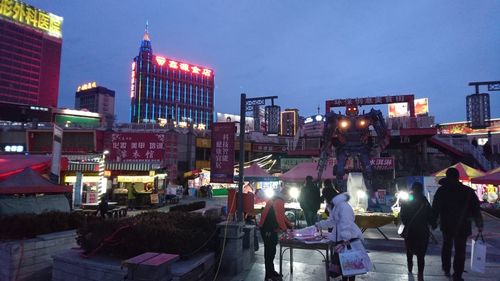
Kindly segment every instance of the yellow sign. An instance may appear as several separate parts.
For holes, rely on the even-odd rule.
[[[62,26],[63,18],[48,12],[39,9],[32,6],[16,0],[0,0],[0,16],[42,31],[54,37],[58,38],[62,38]]]
[[[85,90],[92,89],[97,87],[96,82],[91,82],[83,84],[79,86],[78,85],[77,92],[79,92]]]
[[[154,178],[150,176],[118,176],[117,179],[118,182],[134,182],[145,183],[154,182]]]

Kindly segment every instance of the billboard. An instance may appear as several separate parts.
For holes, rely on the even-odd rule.
[[[235,131],[236,131],[234,123],[230,122],[225,122],[221,123],[214,123],[213,126],[211,140],[211,170],[210,181],[214,183],[233,183],[234,171],[234,161]]]
[[[388,115],[390,118],[397,117],[410,116],[409,108],[408,107],[408,103],[404,102],[405,103],[394,103],[388,104]],[[422,98],[418,99],[415,99],[414,102],[415,115],[417,116],[426,115],[429,113],[428,98]]]
[[[484,93],[478,94],[474,94],[466,96],[467,117],[467,121],[470,122],[470,127],[474,129],[480,129],[485,128],[489,126],[489,121],[491,117],[490,114],[490,107],[489,94]]]
[[[166,152],[171,150],[172,146],[176,147],[175,139],[170,139],[167,142],[167,134],[163,133],[111,133],[111,142],[110,155],[109,157],[110,161],[125,162],[148,162],[161,161],[165,158]]]
[[[51,36],[58,38],[62,38],[62,26],[63,18],[54,14],[50,13],[16,0],[2,0],[0,3],[0,16],[7,19],[41,31]]]
[[[234,125],[236,125],[237,134],[239,134],[240,129],[239,128],[240,116],[238,115],[217,112],[216,115],[216,122],[222,123],[227,122],[238,122]],[[251,117],[246,117],[245,120],[245,132],[249,132],[254,131],[254,119]]]

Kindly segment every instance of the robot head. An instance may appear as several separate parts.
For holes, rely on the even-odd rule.
[[[357,116],[359,113],[358,108],[356,104],[352,104],[354,105],[348,105],[346,108],[346,115],[349,116]]]

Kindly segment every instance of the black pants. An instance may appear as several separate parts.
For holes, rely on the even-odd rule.
[[[274,266],[274,259],[277,251],[276,248],[278,241],[278,236],[276,232],[270,232],[261,230],[261,233],[264,244],[264,248],[265,268],[265,274],[266,278],[272,276],[275,271]]]
[[[462,276],[464,269],[466,246],[467,235],[461,234],[455,234],[451,232],[443,232],[443,243],[441,256],[442,262],[442,267],[444,271],[449,272],[451,265],[451,259],[452,249],[454,245],[455,253],[453,263],[453,270],[454,268],[453,278],[459,280]]]
[[[408,267],[412,267],[409,265],[413,265],[413,255],[417,256],[418,273],[423,275],[425,264],[425,257],[428,246],[429,239],[429,235],[421,235],[423,236],[413,238],[411,237],[405,239],[406,252],[407,258]]]

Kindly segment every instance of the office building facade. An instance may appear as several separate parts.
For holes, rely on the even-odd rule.
[[[162,56],[153,53],[152,47],[147,29],[143,38],[138,56],[134,58],[131,67],[131,86],[130,90],[131,102],[131,110],[130,114],[132,123],[155,123],[165,121],[177,124],[187,124],[199,128],[210,129],[213,122],[214,96],[214,74],[212,69],[179,61]]]
[[[110,123],[110,126],[114,120],[114,115],[115,91],[97,85],[96,82],[91,82],[78,86],[77,90],[75,94],[75,109],[80,110],[87,110],[91,112],[95,112],[100,114],[103,118],[103,125]]]
[[[0,10],[0,98],[2,102],[51,107],[57,107],[58,96],[62,37],[62,17],[41,10],[19,1],[1,1]]]

